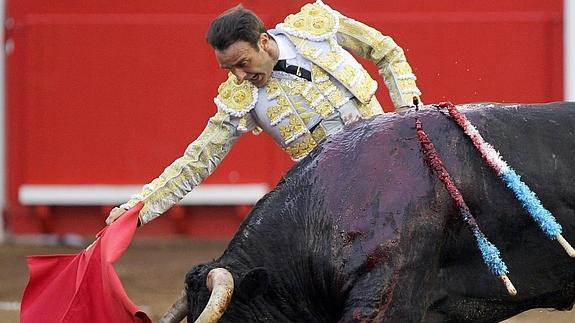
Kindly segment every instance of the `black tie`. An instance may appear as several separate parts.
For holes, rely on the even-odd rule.
[[[286,60],[278,60],[277,64],[274,66],[273,70],[280,71],[281,71],[292,74],[305,79],[309,81],[311,81],[311,72],[298,66],[292,65],[287,65],[287,64]]]

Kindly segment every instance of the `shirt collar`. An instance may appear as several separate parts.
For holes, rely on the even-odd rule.
[[[279,55],[277,60],[285,60],[292,59],[296,58],[297,54],[294,46],[285,35],[281,34],[278,30],[273,29],[267,31],[273,38],[276,42],[278,46]]]

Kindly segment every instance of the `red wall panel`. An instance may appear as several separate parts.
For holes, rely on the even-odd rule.
[[[157,176],[199,134],[215,107],[212,101],[219,83],[225,79],[226,73],[218,68],[212,50],[203,39],[209,22],[220,12],[234,5],[236,1],[75,1],[7,0],[7,15],[11,20],[6,29],[6,39],[14,44],[14,49],[7,54],[8,214],[18,214],[17,190],[21,184],[111,184],[144,183]],[[426,103],[448,100],[458,103],[484,101],[515,102],[542,102],[562,99],[562,32],[562,1],[517,0],[513,1],[347,1],[325,1],[343,13],[373,26],[392,37],[403,47],[416,75]],[[267,136],[245,135],[207,183],[240,183],[263,182],[273,185],[291,163]],[[245,6],[254,9],[271,28],[288,13],[297,11],[305,1],[276,2],[262,1],[243,1]],[[389,111],[391,105],[382,83],[377,95]],[[368,63],[368,70],[378,78],[375,68]]]

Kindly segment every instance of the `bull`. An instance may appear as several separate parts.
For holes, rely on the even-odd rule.
[[[323,144],[289,171],[276,188],[258,202],[244,221],[221,257],[209,263],[196,266],[186,276],[184,293],[162,320],[178,321],[187,315],[188,321],[253,322],[492,322],[502,320],[532,308],[570,309],[575,301],[575,263],[554,240],[547,239],[513,194],[485,163],[470,141],[450,118],[435,108],[427,107],[418,111],[384,115],[348,126],[344,131],[325,140]],[[488,142],[495,147],[563,226],[563,236],[570,241],[575,241],[575,146],[575,104],[562,102],[539,105],[473,104],[458,106]],[[425,162],[415,131],[415,117],[420,120],[482,231],[500,250],[518,294],[512,297],[486,267],[472,235],[463,223],[447,191]]]

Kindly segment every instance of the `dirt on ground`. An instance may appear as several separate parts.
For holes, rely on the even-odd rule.
[[[175,300],[183,288],[185,274],[196,264],[207,262],[222,254],[228,242],[200,241],[193,241],[185,239],[155,240],[139,240],[134,241],[118,262],[114,266],[127,293],[134,303],[142,309],[153,321],[157,321]],[[0,323],[19,322],[19,312],[11,305],[21,301],[23,291],[28,279],[28,272],[26,262],[26,256],[30,255],[53,254],[71,254],[78,253],[80,249],[76,248],[57,246],[40,246],[17,244],[5,244],[0,246],[0,300],[7,309],[0,309]]]
[[[120,278],[127,293],[134,303],[150,316],[153,321],[157,321],[178,296],[182,289],[185,273],[196,264],[207,262],[221,255],[227,244],[225,241],[196,241],[185,239],[162,239],[150,240],[136,239],[115,266]],[[0,323],[19,322],[18,306],[28,279],[28,272],[26,262],[26,256],[30,255],[49,254],[76,253],[81,249],[61,246],[44,246],[16,243],[0,244]],[[575,322],[575,311],[565,312],[542,310],[533,310],[505,322],[510,323]]]

